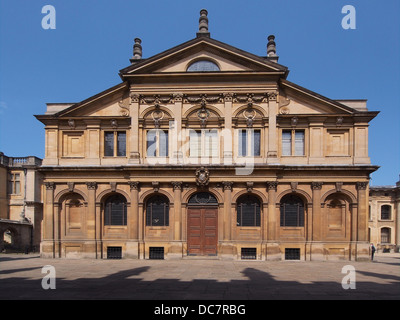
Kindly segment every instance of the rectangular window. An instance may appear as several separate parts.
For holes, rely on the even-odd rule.
[[[105,134],[104,141],[105,139],[104,146],[104,156],[113,156],[114,154],[114,132],[105,132]]]
[[[147,133],[147,156],[150,157],[155,157],[156,155],[157,143],[156,145],[157,134],[156,130],[149,130]]]
[[[189,142],[190,156],[193,157],[197,157],[200,155],[201,147],[201,131],[199,130],[190,130],[189,137]]]
[[[117,156],[126,156],[126,132],[117,132]]]
[[[295,133],[295,145],[294,147],[296,156],[303,156],[305,152],[304,147],[304,131],[300,131],[296,130]]]
[[[256,248],[241,248],[241,259],[246,260],[255,260],[257,257],[256,252],[257,254],[257,252]]]
[[[117,247],[112,246],[108,247],[107,248],[107,259],[122,259],[122,247]]]
[[[261,131],[259,130],[252,130],[251,133],[252,133],[251,138],[251,155],[254,156],[260,156],[261,152],[260,148],[261,142]]]
[[[381,243],[390,243],[390,229],[388,228],[382,228],[381,231]]]
[[[249,156],[260,156],[261,154],[261,131],[257,129],[240,129],[238,132],[238,155],[242,157]]]
[[[292,143],[291,142],[291,131],[283,131],[282,134],[282,155],[285,156],[291,156],[291,147]]]
[[[118,157],[122,157],[126,156],[126,132],[118,131],[114,132],[105,132],[104,135],[104,156],[111,157],[117,156]]]
[[[147,156],[150,157],[166,157],[169,155],[168,150],[169,146],[168,141],[169,140],[168,135],[168,130],[153,129],[147,131]]]
[[[391,206],[387,205],[383,205],[381,208],[381,220],[390,220],[391,218]]]
[[[217,130],[204,130],[204,152],[203,154],[207,157],[217,157],[218,155],[218,134]]]
[[[239,142],[238,145],[239,148],[238,153],[239,156],[246,156],[247,154],[247,130],[239,130],[238,135]]]
[[[189,135],[189,153],[190,157],[198,157],[202,156],[209,157],[217,157],[219,153],[218,132],[216,129],[207,130],[205,129],[203,130],[190,130]]]
[[[305,134],[304,130],[283,130],[282,133],[282,156],[289,156],[293,155],[298,156],[304,156],[305,154]]]
[[[285,248],[285,260],[300,260],[300,249],[298,248]]]
[[[164,247],[149,247],[149,259],[164,259]]]
[[[168,155],[168,131],[162,131],[162,129],[159,133],[159,156],[163,157],[167,157]]]
[[[9,183],[9,191],[7,191],[11,194],[20,194],[21,189],[20,186],[20,174],[18,173],[12,173],[10,174]]]

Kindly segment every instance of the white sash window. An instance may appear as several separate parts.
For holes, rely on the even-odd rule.
[[[300,156],[304,156],[305,154],[305,134],[304,130],[283,130],[282,133],[282,156],[293,156],[291,155]]]
[[[203,129],[201,130],[190,130],[189,135],[189,151],[190,157],[198,157],[202,156],[207,157],[218,157],[219,153],[219,148],[218,133],[217,129]]]

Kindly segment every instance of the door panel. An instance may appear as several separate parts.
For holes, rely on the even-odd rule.
[[[199,208],[188,208],[188,255],[217,255],[217,246],[218,238],[217,227],[218,225],[217,220],[218,208],[206,208],[203,207]]]

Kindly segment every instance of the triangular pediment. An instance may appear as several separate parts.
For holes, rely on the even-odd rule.
[[[279,104],[280,108],[279,112],[282,114],[311,115],[347,114],[352,114],[357,113],[357,110],[353,108],[334,100],[332,100],[324,96],[286,80],[282,79],[280,82],[281,91]]]
[[[129,115],[129,93],[127,83],[121,83],[84,100],[78,103],[71,104],[64,108],[48,115],[55,117],[116,117],[120,116],[125,117]]]
[[[138,74],[152,74],[175,73],[186,73],[189,65],[194,62],[203,59],[215,63],[219,68],[219,72],[265,72],[267,73],[282,74],[285,78],[288,72],[287,67],[274,62],[265,57],[261,57],[247,52],[226,44],[210,38],[204,37],[194,39],[163,52],[150,58],[133,61],[132,65],[120,71],[120,75],[123,79]]]

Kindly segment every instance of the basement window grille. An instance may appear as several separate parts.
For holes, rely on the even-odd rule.
[[[164,247],[150,247],[149,250],[149,259],[164,259]]]
[[[300,260],[300,249],[298,248],[285,248],[285,260]]]
[[[256,260],[256,248],[241,248],[241,259],[248,260]]]
[[[122,259],[122,247],[107,247],[107,259]]]

